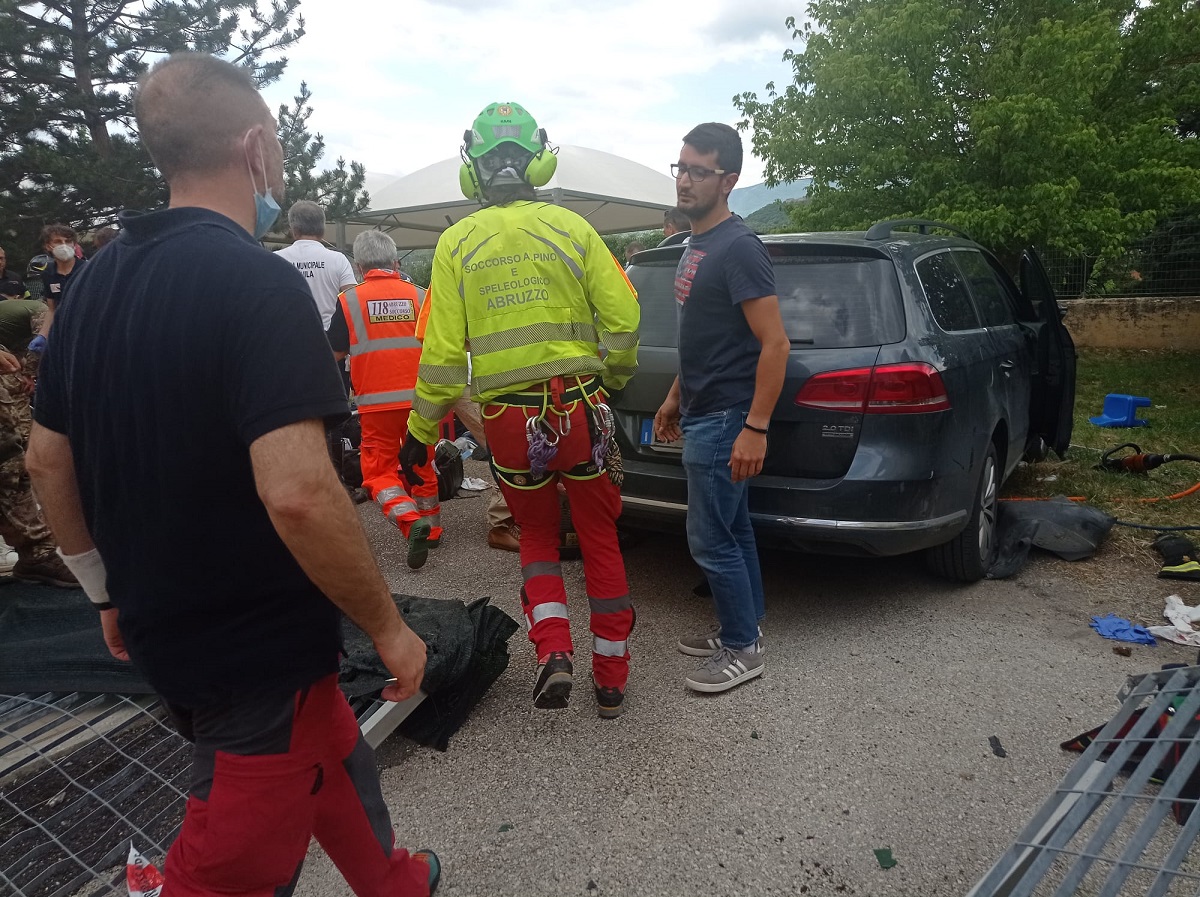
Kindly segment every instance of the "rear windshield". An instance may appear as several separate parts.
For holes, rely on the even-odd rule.
[[[795,347],[848,348],[887,344],[903,340],[905,333],[903,307],[892,261],[886,259],[855,256],[808,255],[804,256],[773,256],[780,307],[786,331]],[[637,289],[641,305],[641,344],[671,348],[677,346],[677,323],[674,290],[675,261],[657,261],[634,265],[628,275]]]

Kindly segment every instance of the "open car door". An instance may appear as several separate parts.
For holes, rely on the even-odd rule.
[[[1037,314],[1038,322],[1035,355],[1037,369],[1033,381],[1030,409],[1030,439],[1039,438],[1061,458],[1065,456],[1072,435],[1076,377],[1076,355],[1074,343],[1063,322],[1063,314],[1042,262],[1033,249],[1023,251],[1020,263],[1020,290]]]

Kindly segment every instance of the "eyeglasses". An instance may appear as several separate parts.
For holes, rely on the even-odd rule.
[[[670,170],[673,177],[677,180],[687,174],[691,181],[696,182],[701,182],[711,175],[723,175],[728,172],[723,169],[714,169],[697,166],[691,166],[680,163],[670,164]]]

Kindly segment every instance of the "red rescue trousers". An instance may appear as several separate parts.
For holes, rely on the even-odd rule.
[[[533,485],[528,457],[527,420],[540,414],[540,409],[492,402],[483,409],[486,435],[501,488],[520,530],[520,559],[524,584],[521,593],[522,606],[540,662],[552,652],[573,652],[559,553],[562,514],[556,485],[560,478],[565,486],[582,554],[593,639],[593,676],[597,686],[624,689],[629,669],[628,639],[635,619],[621,554],[618,546],[616,524],[622,508],[619,490],[603,472],[581,470],[591,462],[592,446],[584,400],[559,406],[570,418],[570,434],[561,437],[547,476]],[[567,386],[577,387],[575,378],[567,378]],[[546,418],[561,421],[552,410]],[[560,393],[563,380],[556,378]]]
[[[293,891],[311,838],[315,836],[357,897],[429,897],[428,866],[395,846],[392,825],[381,791],[373,753],[362,737],[354,715],[339,687],[335,673],[292,696],[250,697],[217,707],[189,708],[169,705],[180,729],[194,744],[192,778],[183,826],[166,859],[164,897],[284,897]]]
[[[396,525],[407,539],[413,522],[426,517],[431,523],[430,540],[440,540],[442,533],[437,478],[432,459],[431,449],[429,462],[416,470],[425,482],[421,485],[410,485],[399,468],[399,453],[407,433],[409,409],[366,411],[359,410],[362,435],[360,458],[363,477],[363,487],[380,506],[387,519]]]

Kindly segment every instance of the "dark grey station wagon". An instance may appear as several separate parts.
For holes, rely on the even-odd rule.
[[[1032,249],[1022,255],[1017,284],[993,255],[964,236],[939,236],[930,231],[958,232],[948,225],[922,221],[889,221],[863,231],[764,236],[774,265],[782,315],[792,345],[783,392],[774,410],[763,473],[750,486],[750,511],[760,542],[816,552],[887,556],[923,550],[934,573],[960,582],[981,579],[994,557],[996,512],[1000,486],[1023,458],[1041,459],[1049,448],[1064,455],[1070,441],[1075,381],[1075,350],[1045,271]],[[686,514],[687,490],[679,445],[656,442],[651,423],[677,372],[677,315],[672,282],[684,245],[666,245],[636,254],[628,273],[639,294],[642,311],[639,371],[615,405],[625,470],[623,523],[652,528],[680,528]]]

